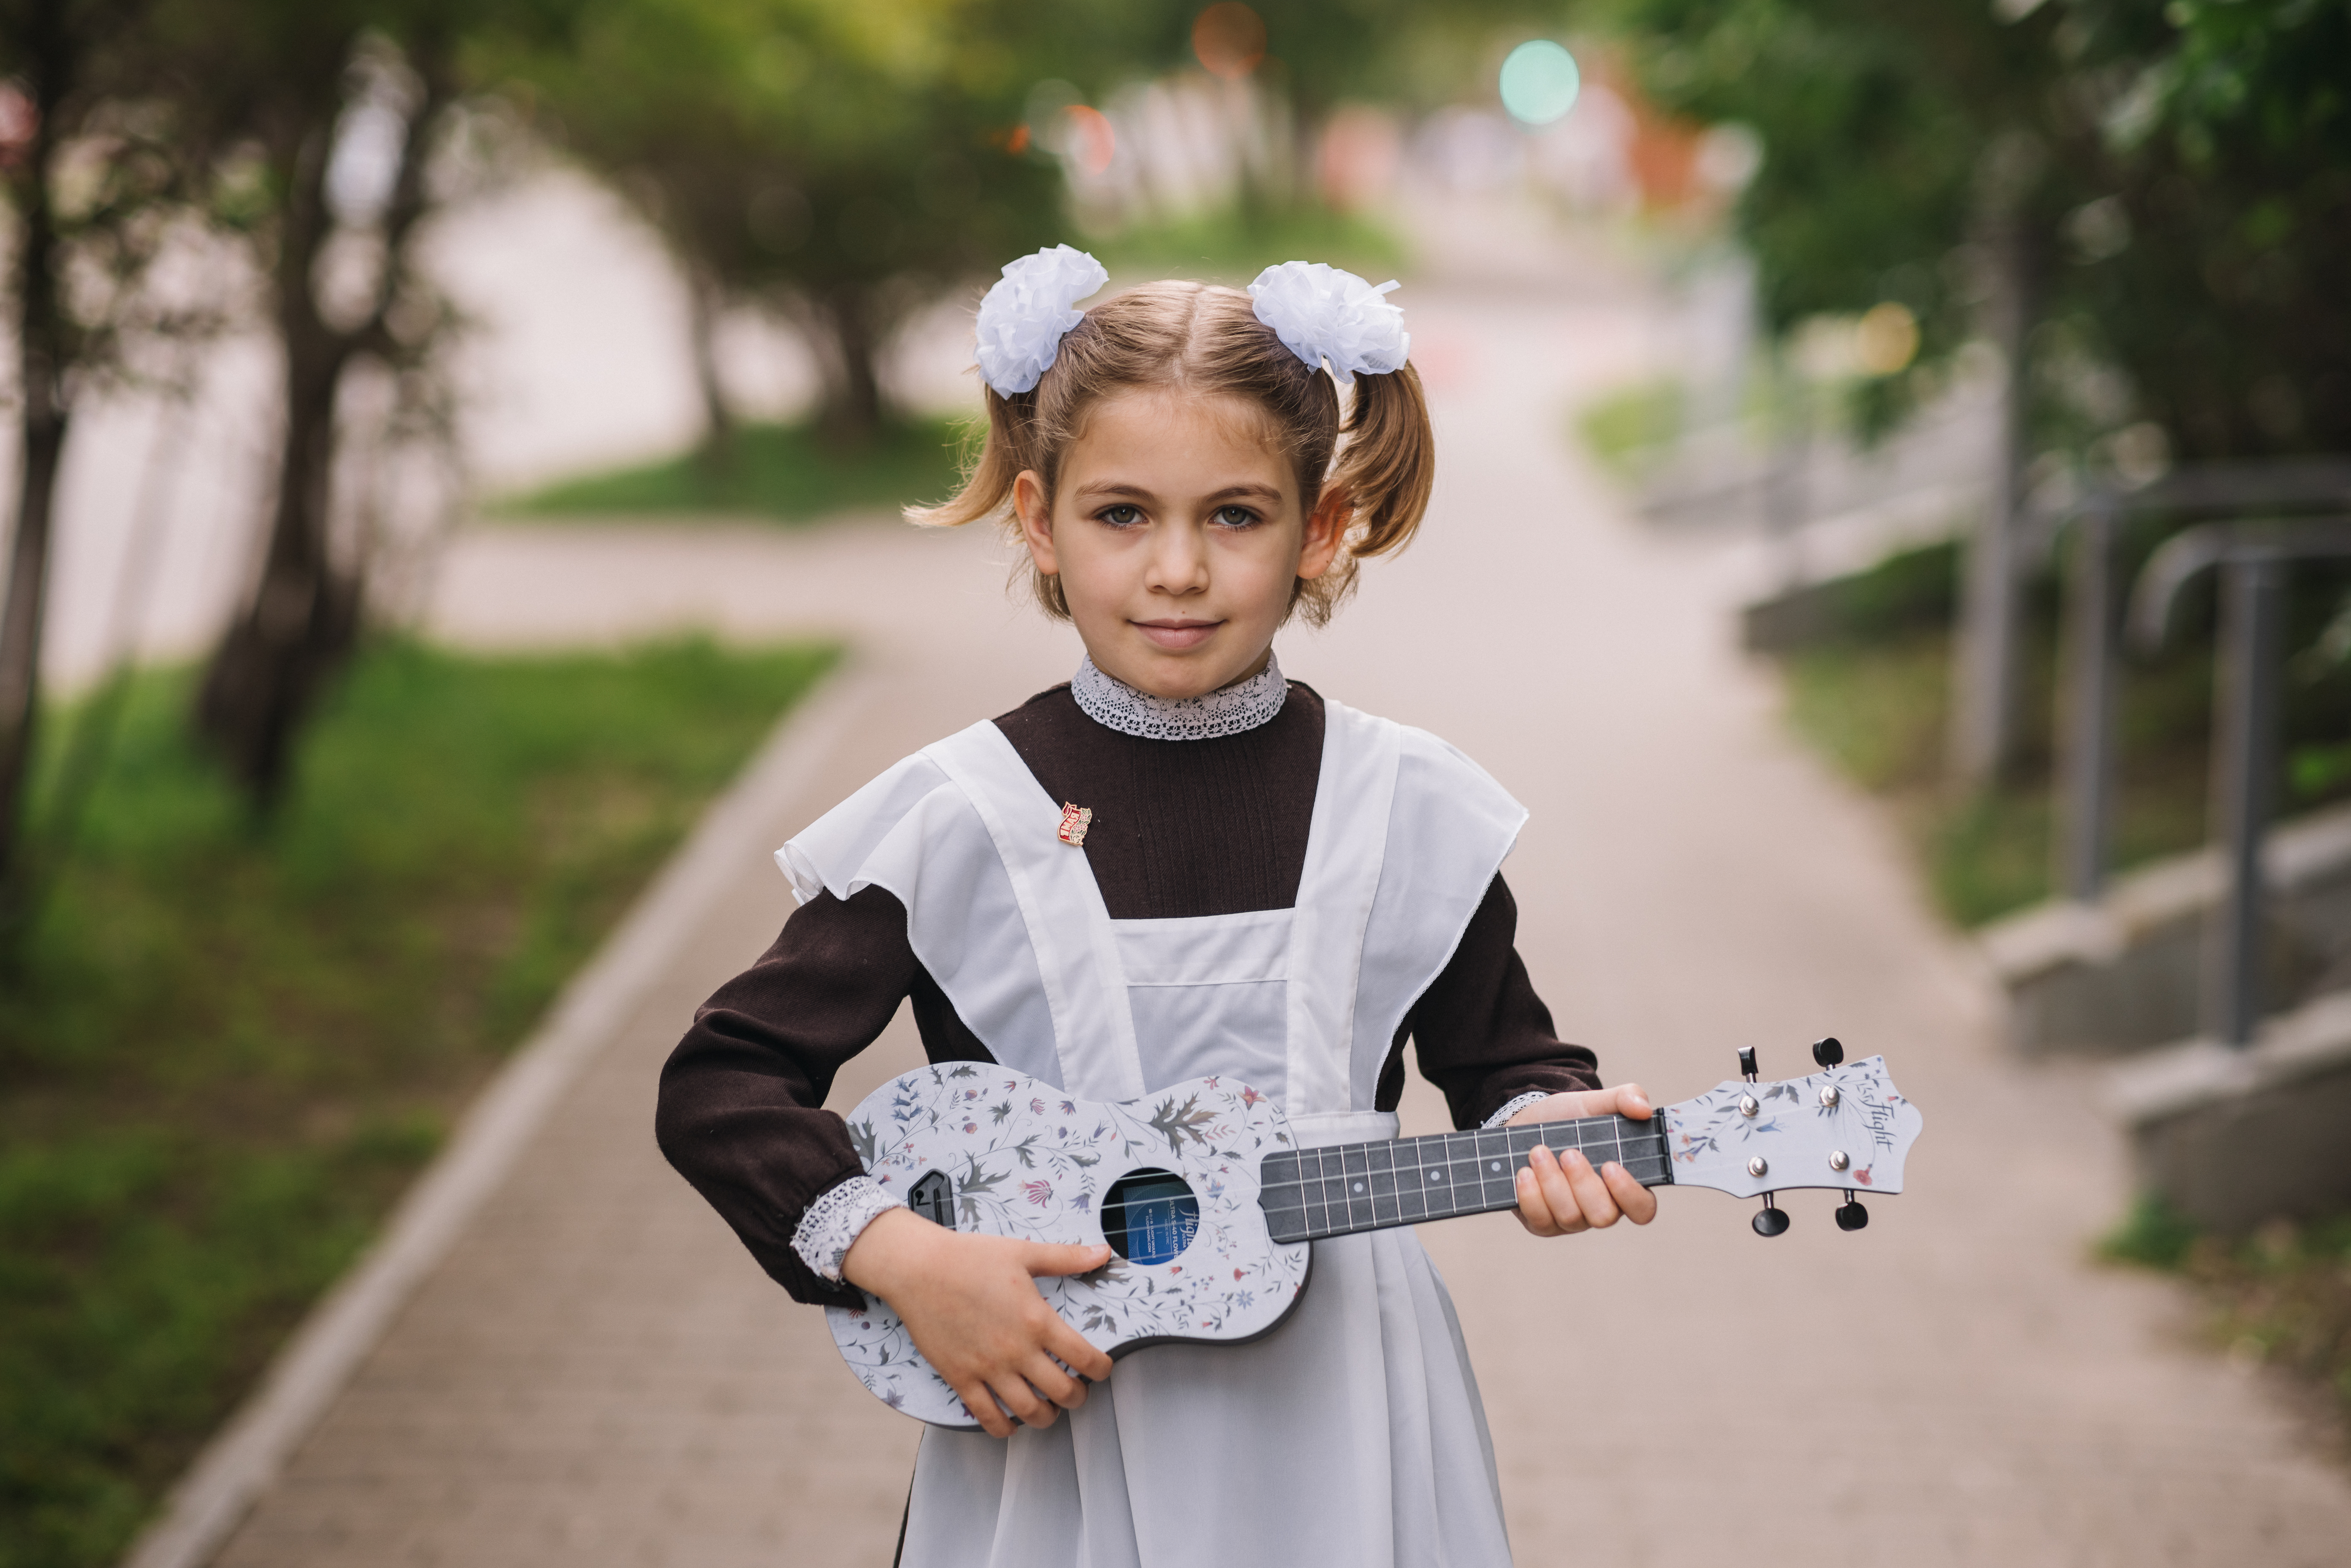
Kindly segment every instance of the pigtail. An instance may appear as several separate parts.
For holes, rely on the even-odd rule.
[[[1352,511],[1341,553],[1319,578],[1296,583],[1293,610],[1314,626],[1325,625],[1355,589],[1361,559],[1399,551],[1412,541],[1426,512],[1433,486],[1435,465],[1434,438],[1417,371],[1407,363],[1394,372],[1355,374],[1349,411],[1340,428],[1337,457],[1322,485],[1344,492]],[[1327,373],[1318,372],[1315,379],[1327,382]]]
[[[1347,491],[1354,512],[1349,553],[1361,559],[1399,550],[1411,541],[1426,512],[1432,491],[1435,469],[1434,437],[1417,371],[1408,364],[1391,373],[1357,375],[1336,465],[1329,482]]]
[[[962,455],[963,477],[957,494],[933,506],[907,506],[902,512],[906,521],[923,527],[956,528],[987,518],[1008,518],[1016,479],[1023,470],[1040,465],[1035,460],[1036,393],[1032,391],[1005,397],[990,387],[983,387],[988,422],[977,432],[977,453],[972,452],[974,432],[967,427]]]

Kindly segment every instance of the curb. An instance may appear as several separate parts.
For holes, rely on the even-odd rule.
[[[672,965],[698,916],[753,860],[768,853],[776,803],[804,789],[861,709],[872,678],[852,653],[787,714],[585,966],[568,982],[539,1025],[481,1092],[451,1139],[399,1203],[378,1239],[310,1310],[236,1412],[205,1446],[121,1562],[121,1568],[204,1568],[272,1483],[417,1289],[434,1269],[640,997]]]

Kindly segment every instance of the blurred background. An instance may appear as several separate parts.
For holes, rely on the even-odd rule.
[[[1449,465],[1540,447],[1571,489],[1497,498],[1448,490],[1457,514],[1567,508],[1689,588],[1688,647],[1715,647],[1884,832],[1993,1008],[1997,1061],[2097,1074],[2130,1174],[2075,1263],[2169,1272],[2197,1354],[2272,1369],[2322,1454],[2351,1388],[2351,10],[2318,0],[0,0],[0,177],[7,200],[5,607],[0,605],[0,1568],[110,1563],[713,799],[844,653],[914,647],[935,601],[1006,649],[996,712],[1067,665],[996,600],[1001,563],[965,551],[938,589],[895,543],[895,508],[950,490],[975,431],[969,316],[998,267],[1043,245],[1089,247],[1122,283],[1173,274],[1237,283],[1292,256],[1400,279]],[[1447,623],[1422,622],[1378,654],[1334,640],[1323,662],[1366,673],[1441,659]]]

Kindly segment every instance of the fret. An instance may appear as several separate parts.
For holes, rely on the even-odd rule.
[[[1510,1208],[1516,1205],[1515,1176],[1539,1142],[1558,1153],[1578,1149],[1597,1167],[1614,1159],[1645,1186],[1669,1184],[1673,1179],[1662,1119],[1646,1124],[1605,1116],[1290,1151],[1266,1157],[1260,1167],[1262,1206],[1274,1240],[1288,1243]]]
[[[1447,1179],[1452,1190],[1456,1214],[1485,1212],[1483,1180],[1484,1173],[1478,1148],[1478,1132],[1473,1129],[1447,1134]]]
[[[1260,1163],[1261,1203],[1266,1210],[1270,1235],[1274,1241],[1284,1243],[1308,1239],[1311,1232],[1306,1218],[1300,1185],[1301,1169],[1300,1153],[1292,1148],[1269,1155]]]
[[[1415,1223],[1430,1217],[1422,1161],[1423,1139],[1397,1141],[1395,1167],[1399,1222],[1406,1224]]]
[[[1369,1184],[1368,1148],[1358,1144],[1343,1149],[1346,1209],[1351,1228],[1358,1230],[1371,1228],[1374,1222],[1374,1210]]]
[[[1479,1131],[1476,1136],[1483,1207],[1489,1208],[1514,1207],[1516,1201],[1515,1182],[1515,1166],[1506,1129],[1491,1129]]]
[[[1301,1195],[1308,1221],[1317,1233],[1329,1233],[1332,1229],[1323,1184],[1323,1151],[1320,1148],[1301,1151]]]
[[[1397,1151],[1395,1140],[1382,1140],[1368,1146],[1367,1160],[1373,1201],[1373,1222],[1375,1227],[1385,1228],[1401,1224],[1395,1161]]]

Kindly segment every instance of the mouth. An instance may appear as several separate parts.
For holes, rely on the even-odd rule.
[[[1173,652],[1190,649],[1206,641],[1223,622],[1219,621],[1176,618],[1163,618],[1130,622],[1148,640],[1161,649]]]

